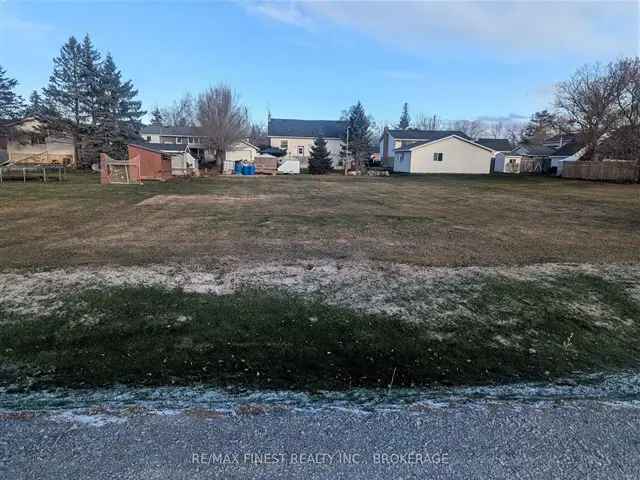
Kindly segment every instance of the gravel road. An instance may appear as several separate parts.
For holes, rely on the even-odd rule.
[[[514,402],[471,402],[447,408],[425,408],[419,411],[300,411],[295,409],[265,412],[256,409],[234,414],[200,410],[157,413],[131,412],[127,415],[83,415],[55,412],[19,419],[7,414],[0,421],[0,479],[258,479],[287,478],[324,479],[477,479],[481,478],[502,479],[640,479],[640,409],[632,402],[580,401]]]

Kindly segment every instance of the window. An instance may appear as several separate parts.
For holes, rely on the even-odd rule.
[[[46,136],[37,134],[31,134],[31,136],[30,140],[32,145],[46,144]]]
[[[287,150],[288,148],[288,140],[281,140],[280,144],[280,148],[283,150]]]
[[[300,156],[304,156],[304,146],[298,146],[297,149],[297,154]]]
[[[176,143],[183,143],[183,138],[181,137],[176,137]]]
[[[434,152],[433,155],[433,161],[437,161],[442,162],[443,160],[443,153],[439,152]]]
[[[147,136],[146,138],[147,142],[151,142],[151,136]]]

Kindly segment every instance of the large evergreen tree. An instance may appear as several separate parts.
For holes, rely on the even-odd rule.
[[[542,110],[544,111],[535,112],[532,116],[523,133],[524,140],[528,143],[540,144],[548,137],[557,133],[557,123],[555,115],[547,110]]]
[[[6,72],[0,65],[0,120],[5,119],[12,119],[17,118],[20,116],[23,105],[22,98],[14,92],[15,88],[18,84],[17,80],[12,78],[8,77]]]
[[[127,153],[127,145],[130,141],[138,139],[141,126],[141,118],[147,113],[141,109],[141,102],[136,99],[138,93],[130,80],[123,83],[121,73],[117,68],[112,57],[109,53],[103,63],[100,71],[99,96],[97,104],[97,138],[100,150],[114,157],[123,158]]]
[[[100,77],[101,55],[94,46],[88,34],[84,38],[81,47],[81,73],[80,78],[81,90],[80,105],[82,110],[86,115],[88,122],[92,125],[97,124],[97,106],[100,95]]]
[[[69,134],[73,141],[76,159],[83,163],[80,153],[80,146],[82,139],[82,129],[87,117],[86,112],[83,107],[83,58],[82,45],[72,36],[63,46],[58,57],[54,58],[54,68],[47,87],[43,90],[51,112],[56,112],[47,116],[46,129],[50,132]]]
[[[343,119],[347,122],[348,132],[348,150],[353,163],[352,167],[359,168],[365,163],[368,157],[369,147],[372,135],[371,128],[371,119],[367,116],[364,108],[359,100],[355,105],[351,106],[343,115]],[[345,130],[345,135],[343,141],[346,147],[347,133]]]
[[[45,109],[43,100],[41,96],[36,89],[31,94],[29,98],[29,103],[25,110],[25,116],[38,116],[43,114]]]
[[[402,114],[401,112],[400,120],[398,124],[398,128],[402,130],[407,130],[405,129],[409,128],[411,119],[408,110],[408,104],[406,101],[403,105]]]
[[[331,157],[327,149],[327,144],[324,138],[320,136],[315,139],[314,144],[310,149],[309,170],[311,174],[324,174],[330,171],[332,167]]]
[[[151,113],[152,116],[151,121],[151,125],[163,126],[163,117],[161,112],[157,105]]]

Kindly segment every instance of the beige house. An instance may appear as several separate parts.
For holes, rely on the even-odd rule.
[[[446,137],[431,141],[417,142],[400,149],[395,150],[395,154],[393,168],[394,172],[413,173],[439,173],[462,174],[489,174],[491,169],[492,150],[468,139],[455,135],[450,135]]]
[[[286,154],[283,160],[299,160],[301,168],[308,167],[310,152],[316,138],[322,136],[327,143],[327,148],[332,158],[333,168],[342,168],[342,161],[340,157],[342,142],[345,132],[347,123],[343,121],[325,120],[306,120],[270,118],[268,125],[268,135],[270,142],[270,146],[284,150]]]
[[[44,134],[40,129],[44,124],[35,117],[28,117],[7,125],[15,127],[17,132],[16,139],[7,141],[7,156],[9,162],[21,164],[38,164],[43,165],[50,164],[70,166],[76,166],[75,150],[72,138],[64,135],[53,136]]]
[[[452,135],[456,135],[462,138],[471,139],[461,132],[449,130],[431,130],[409,129],[402,130],[400,129],[391,129],[385,128],[382,136],[379,142],[380,157],[384,166],[389,167],[393,167],[396,150],[398,150],[419,142],[428,142],[447,137]]]

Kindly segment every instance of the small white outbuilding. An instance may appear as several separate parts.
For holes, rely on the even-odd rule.
[[[451,135],[437,140],[414,143],[395,151],[394,172],[409,173],[440,173],[463,174],[489,174],[491,170],[491,160],[494,153],[491,149],[469,140],[456,135]]]

